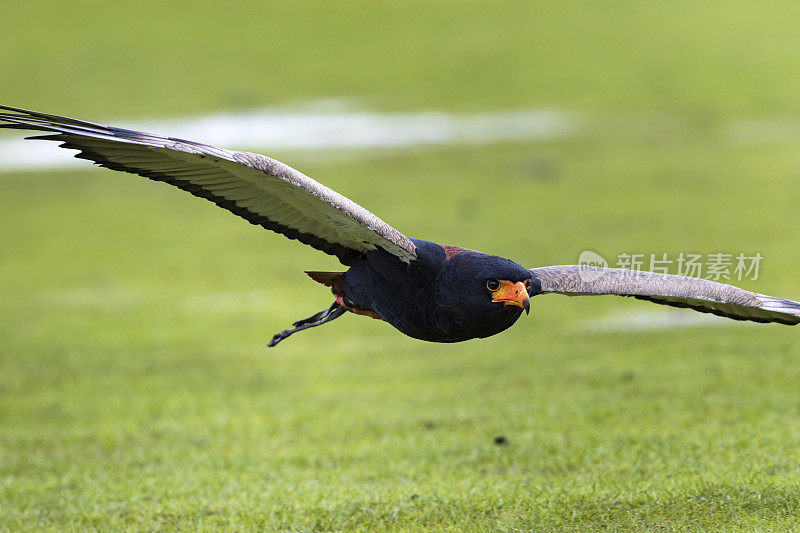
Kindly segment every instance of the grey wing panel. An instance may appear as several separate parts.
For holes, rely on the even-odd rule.
[[[256,154],[221,149],[199,143],[13,108],[0,106],[14,113],[0,113],[0,127],[48,132],[32,138],[60,141],[62,147],[78,150],[76,157],[87,159],[107,168],[133,173],[170,184],[207,199],[249,221],[338,257],[344,264],[352,264],[370,250],[380,246],[406,262],[416,258],[415,247],[409,239],[361,206],[286,165],[270,158]]]
[[[732,286],[707,280],[682,276],[649,272],[575,265],[562,265],[530,269],[541,283],[541,293],[555,293],[569,295],[600,295],[607,294],[632,297],[670,306],[687,308],[733,319],[760,322],[774,322],[791,325],[800,323],[800,303],[748,291]]]

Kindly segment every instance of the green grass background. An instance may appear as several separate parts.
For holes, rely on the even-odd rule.
[[[498,337],[450,346],[409,340],[380,322],[350,316],[266,350],[271,334],[329,304],[327,292],[306,279],[300,270],[336,268],[335,260],[255,227],[184,193],[139,178],[88,168],[84,170],[0,173],[0,528],[8,530],[249,528],[299,530],[799,529],[800,521],[800,340],[796,328],[760,325],[596,333],[582,326],[590,319],[663,309],[621,299],[537,297],[531,315]],[[764,257],[760,279],[742,286],[800,300],[798,203],[800,191],[800,6],[794,2],[291,2],[6,2],[0,42],[1,102],[94,120],[175,117],[342,97],[382,111],[556,109],[577,113],[587,121],[578,135],[555,141],[333,155],[264,150],[363,204],[409,235],[491,251],[528,265],[571,263],[587,247],[613,258],[618,252],[760,252]],[[747,143],[730,132],[736,124],[752,119],[774,121],[784,130],[755,132]]]

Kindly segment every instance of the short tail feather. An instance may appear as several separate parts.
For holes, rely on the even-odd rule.
[[[319,283],[328,287],[334,287],[344,275],[344,272],[318,271],[304,271],[310,278]]]

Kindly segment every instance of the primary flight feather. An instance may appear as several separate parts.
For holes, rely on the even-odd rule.
[[[707,280],[648,272],[571,265],[527,269],[507,259],[472,250],[408,238],[359,205],[279,161],[253,153],[226,150],[191,141],[167,137],[0,105],[0,127],[44,132],[28,138],[60,141],[63,148],[78,150],[76,156],[106,167],[162,181],[209,200],[246,220],[337,257],[348,269],[343,272],[306,272],[313,279],[331,288],[335,300],[328,309],[294,323],[294,327],[273,336],[271,347],[295,332],[326,323],[348,312],[382,319],[410,337],[436,342],[454,342],[493,335],[510,327],[530,306],[530,298],[542,294],[613,294],[711,313],[732,319],[789,324],[800,324],[800,303],[755,293]]]

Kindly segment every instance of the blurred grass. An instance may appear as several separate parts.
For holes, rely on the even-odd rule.
[[[241,107],[322,97],[365,97],[386,108],[451,108],[480,110],[534,104],[625,111],[645,109],[687,110],[702,115],[799,112],[800,79],[793,75],[800,55],[800,38],[793,23],[800,15],[800,5],[789,1],[767,2],[756,7],[746,2],[604,2],[424,1],[266,2],[166,2],[142,0],[132,4],[117,2],[32,0],[5,3],[4,16],[9,23],[0,37],[0,71],[8,81],[3,88],[4,97],[23,106],[46,102],[66,112],[114,117],[120,111],[135,116],[204,112],[212,108]]]
[[[381,322],[350,316],[269,350],[263,346],[273,333],[328,304],[326,292],[303,277],[302,268],[336,268],[334,260],[257,228],[179,191],[137,178],[90,170],[0,174],[0,529],[223,528],[304,529],[788,529],[800,527],[800,405],[797,331],[791,327],[742,325],[621,333],[590,333],[581,325],[592,318],[659,309],[619,299],[538,298],[531,316],[496,338],[453,345],[426,344],[405,338]],[[762,277],[745,287],[798,299],[798,138],[764,144],[739,144],[723,134],[730,119],[758,116],[798,117],[797,4],[691,3],[516,4],[499,2],[262,4],[31,2],[3,7],[9,23],[0,38],[3,103],[93,118],[172,116],[330,97],[361,97],[378,109],[488,109],[548,106],[590,113],[593,133],[555,142],[416,150],[345,159],[270,152],[373,210],[408,235],[495,252],[529,266],[572,262],[587,247],[611,257],[621,252],[762,252]]]

